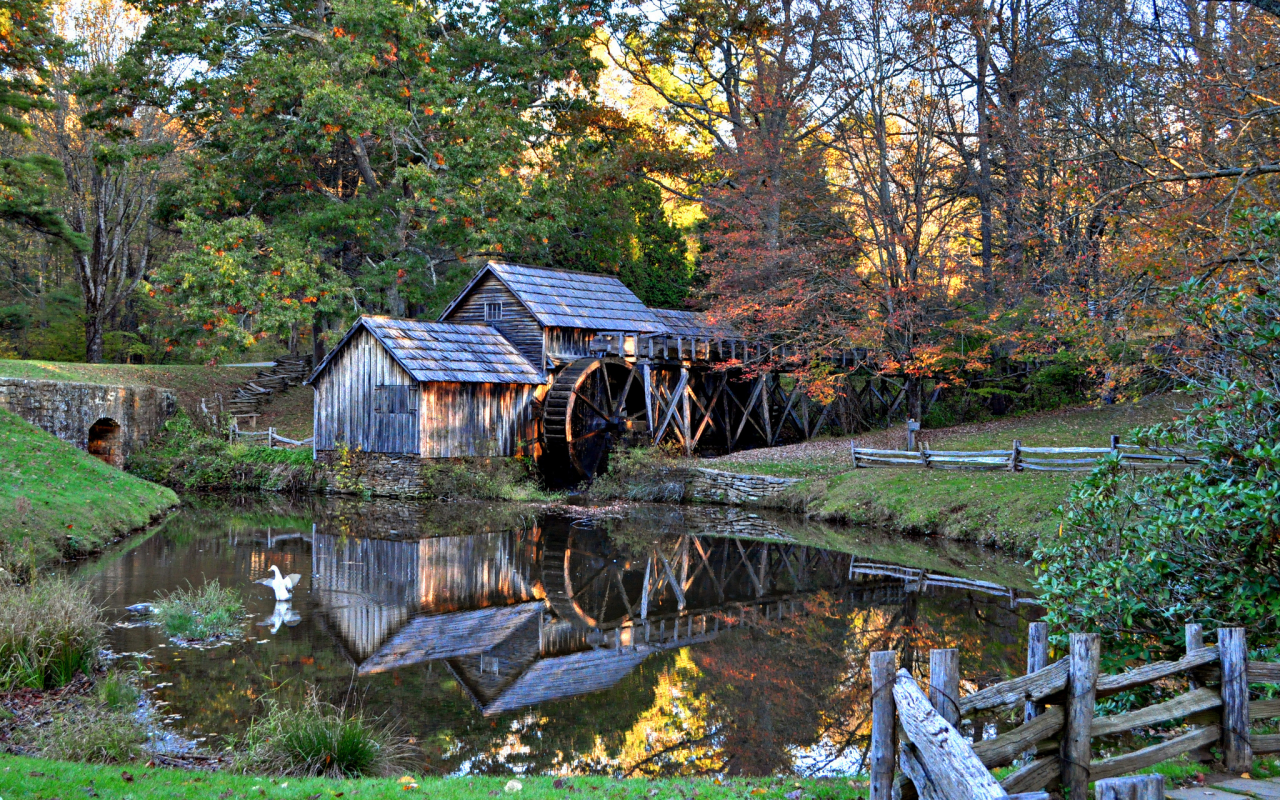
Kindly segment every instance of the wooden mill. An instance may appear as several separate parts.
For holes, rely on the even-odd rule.
[[[750,371],[751,364],[783,355],[691,312],[648,308],[615,277],[493,262],[482,268],[435,322],[362,316],[307,381],[315,387],[315,446],[318,453],[346,447],[363,451],[433,458],[528,455],[536,457],[547,475],[564,480],[590,479],[605,469],[609,452],[620,441],[674,442],[690,455],[697,449],[731,450],[810,438],[823,428],[832,409],[815,406],[796,386],[786,388],[777,373]]]

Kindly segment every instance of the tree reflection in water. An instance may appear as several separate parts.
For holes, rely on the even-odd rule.
[[[197,505],[176,516],[155,536],[83,570],[102,599],[117,609],[202,576],[246,589],[251,613],[266,619],[274,602],[249,584],[271,563],[306,576],[293,603],[301,624],[206,652],[174,652],[152,628],[120,628],[112,634],[117,651],[150,651],[155,693],[191,734],[236,733],[257,713],[267,692],[288,703],[314,686],[329,699],[394,719],[422,750],[422,769],[429,772],[683,775],[713,772],[749,775],[850,773],[860,770],[868,724],[867,656],[874,649],[896,649],[916,671],[931,647],[959,647],[964,676],[995,680],[1021,671],[1028,607],[992,583],[955,584],[945,573],[968,575],[965,565],[992,558],[981,551],[902,543],[858,545],[854,553],[802,544],[830,540],[832,534],[787,521],[739,513],[659,509],[588,528],[503,507],[490,517],[471,509],[343,503],[259,510]],[[881,552],[910,556],[916,567],[895,566]]]

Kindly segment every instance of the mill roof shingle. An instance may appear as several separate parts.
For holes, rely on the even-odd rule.
[[[315,370],[307,382],[313,382],[322,372],[333,357],[360,328],[367,329],[386,347],[396,361],[418,381],[515,384],[541,384],[544,376],[500,333],[488,325],[433,322],[364,315],[358,320],[344,338]]]
[[[714,323],[708,320],[705,314],[698,312],[663,309],[651,309],[651,311],[662,325],[664,330],[673,336],[697,338],[724,339],[736,339],[742,336],[728,326]]]
[[[546,326],[581,328],[600,331],[653,332],[662,331],[662,324],[648,307],[617,278],[610,276],[544,268],[500,262],[489,262],[441,315],[442,320],[447,318],[459,304],[486,275],[493,274],[521,301],[540,324]]]

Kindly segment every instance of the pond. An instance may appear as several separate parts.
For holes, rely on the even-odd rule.
[[[211,747],[240,732],[270,699],[297,703],[310,692],[392,723],[421,750],[421,770],[438,774],[503,773],[657,775],[717,773],[831,775],[859,773],[869,728],[867,657],[874,650],[893,649],[917,672],[935,647],[959,647],[962,677],[981,686],[1024,671],[1027,623],[1038,613],[1027,597],[1028,574],[1017,562],[990,551],[939,540],[905,540],[728,508],[642,507],[613,510],[384,502],[197,499],[159,528],[78,569],[111,615],[110,647],[147,666],[146,683],[168,726]],[[244,638],[206,649],[179,647],[125,608],[213,578],[242,592],[248,615]],[[277,604],[267,586],[253,584],[272,567],[302,576],[292,600]]]

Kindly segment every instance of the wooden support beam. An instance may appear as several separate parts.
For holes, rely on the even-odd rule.
[[[667,579],[676,594],[679,610],[684,610],[685,606],[685,596],[669,562],[659,551],[656,556],[663,568]]]
[[[751,419],[751,412],[759,398],[763,389],[763,384],[759,381],[755,381],[752,392],[748,399],[746,406],[738,403],[736,398],[731,391],[730,396],[734,398],[734,402],[738,404],[743,413],[743,416],[733,437],[730,443],[730,449],[734,446],[738,440],[748,420],[751,420],[752,424],[755,425],[755,421]],[[756,425],[757,429],[763,436],[766,432],[761,429]]]
[[[1028,676],[1049,666],[1048,635],[1048,627],[1046,622],[1034,622],[1029,625],[1028,634],[1027,672]],[[1028,701],[1025,706],[1024,713],[1024,721],[1029,722],[1039,714],[1042,709],[1040,705],[1034,702]]]
[[[711,418],[715,404],[728,382],[728,373],[722,373],[721,381],[715,390],[708,404],[705,409],[694,395],[694,402],[698,404],[699,409],[703,411],[702,419],[692,437],[693,444],[696,446]]]
[[[1249,702],[1247,664],[1248,654],[1244,628],[1224,628],[1218,630],[1218,647],[1220,654],[1222,679],[1221,694],[1223,704],[1221,730],[1221,745],[1224,765],[1228,771],[1238,773],[1247,771],[1251,768],[1253,757],[1249,736]]]
[[[766,443],[772,443],[773,439],[769,407],[770,401],[769,384],[771,380],[771,373],[765,372],[760,375],[760,381],[763,389],[761,402],[760,406],[762,419],[764,426],[765,439]]]
[[[953,727],[959,724],[960,718],[958,702],[959,696],[959,672],[958,649],[935,649],[930,651],[929,684],[929,700],[936,711]]]
[[[681,384],[685,390],[677,393],[682,407],[679,422],[686,456],[691,456],[693,452],[693,446],[691,426],[691,411],[690,398],[693,394],[691,389],[688,385],[688,368],[681,366]]]
[[[896,765],[897,740],[896,707],[893,690],[897,667],[897,653],[893,650],[872,652],[870,658],[871,696],[872,715],[870,752],[869,756],[870,800],[892,800]]]
[[[1100,638],[1099,634],[1071,633],[1069,647],[1065,729],[1061,741],[1061,784],[1069,790],[1071,798],[1085,798],[1090,780],[1091,746],[1091,727],[1094,713],[1100,657]]]
[[[659,443],[666,429],[677,409],[677,400],[683,394],[683,390],[688,378],[688,370],[681,369],[680,376],[673,395],[660,424],[655,432],[653,439],[654,444]]]

